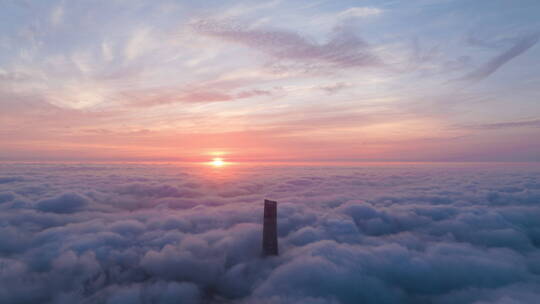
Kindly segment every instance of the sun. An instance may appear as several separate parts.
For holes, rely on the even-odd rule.
[[[224,165],[225,163],[222,158],[213,158],[212,162],[211,163],[212,166],[216,167],[220,167]]]

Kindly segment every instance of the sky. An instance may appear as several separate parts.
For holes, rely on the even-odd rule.
[[[390,1],[166,1],[52,1],[0,0],[0,161],[67,161],[201,161],[216,157],[239,161],[540,161],[540,22],[540,4],[537,0],[507,1],[448,1],[444,0]]]

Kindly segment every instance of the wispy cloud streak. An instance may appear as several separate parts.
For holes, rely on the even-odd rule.
[[[534,119],[536,120],[518,121],[507,122],[491,123],[486,124],[470,125],[466,126],[466,128],[471,129],[490,130],[494,130],[512,128],[517,128],[528,127],[539,128],[540,126],[540,119]]]
[[[345,28],[341,28],[335,31],[330,40],[326,43],[318,43],[308,38],[291,31],[276,29],[246,29],[241,26],[228,23],[211,21],[199,21],[192,26],[197,32],[229,41],[241,44],[261,51],[275,58],[285,60],[297,60],[314,63],[330,64],[330,66],[343,68],[373,66],[377,66],[382,64],[381,60],[371,51],[369,44],[355,34],[352,30]]]
[[[522,54],[537,43],[540,38],[540,33],[535,33],[520,38],[511,48],[507,50],[495,57],[490,60],[486,63],[459,79],[463,81],[478,81],[486,78],[497,71],[501,67],[516,57]]]

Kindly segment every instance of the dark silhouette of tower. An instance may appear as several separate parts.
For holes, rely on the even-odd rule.
[[[264,216],[263,237],[262,246],[263,252],[263,256],[279,255],[278,254],[277,225],[277,203],[278,202],[264,199]]]

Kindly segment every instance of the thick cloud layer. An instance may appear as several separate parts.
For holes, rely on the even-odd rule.
[[[4,303],[474,303],[535,303],[540,296],[540,167],[519,165],[423,165],[344,167],[246,167],[238,165],[216,168],[140,165],[55,165],[1,164],[0,169],[0,297]],[[261,258],[262,198],[278,200],[280,257]]]

